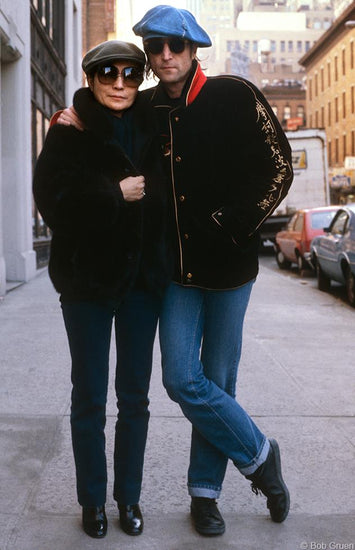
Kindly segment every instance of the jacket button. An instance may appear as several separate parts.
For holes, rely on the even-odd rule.
[[[176,156],[175,161],[178,163],[180,163],[182,159],[180,156]]]
[[[185,233],[184,235],[184,239],[187,240],[189,239],[189,234]]]
[[[179,117],[177,116],[175,116],[175,120],[174,118],[175,122],[177,122],[179,121]]]
[[[192,275],[191,273],[187,273],[186,278],[189,280],[191,280],[193,276]]]
[[[185,197],[186,196],[182,195],[179,197],[180,202],[184,202],[185,201]]]

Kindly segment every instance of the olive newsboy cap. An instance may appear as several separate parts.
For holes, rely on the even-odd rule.
[[[142,19],[138,23],[133,26],[133,32],[137,35],[143,37],[143,41],[151,38],[162,37],[176,37],[188,40],[196,44],[200,47],[210,47],[212,43],[208,35],[203,28],[198,25],[194,16],[188,11],[184,9],[180,9],[167,5],[158,5],[148,11]]]
[[[85,73],[88,73],[97,66],[107,62],[111,62],[115,60],[124,60],[133,62],[144,67],[146,60],[144,52],[134,44],[126,42],[114,40],[110,40],[99,44],[87,52],[82,61],[82,68]]]

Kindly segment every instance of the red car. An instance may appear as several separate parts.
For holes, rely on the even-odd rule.
[[[281,231],[276,234],[275,254],[277,263],[280,269],[286,269],[290,267],[292,263],[297,264],[299,271],[305,268],[310,255],[310,244],[313,238],[324,233],[323,229],[329,226],[335,214],[339,208],[338,204],[330,206],[298,210],[292,217],[285,230]]]

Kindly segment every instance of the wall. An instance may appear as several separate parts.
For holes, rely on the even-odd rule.
[[[30,6],[21,1],[2,0],[0,11],[1,63],[1,101],[0,124],[1,161],[0,184],[0,221],[1,225],[0,244],[0,295],[4,294],[6,286],[5,275],[8,281],[28,281],[36,272],[36,260],[32,245],[32,228],[31,211],[32,207],[31,180],[31,143],[30,62]]]

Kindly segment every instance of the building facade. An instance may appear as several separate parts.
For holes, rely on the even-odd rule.
[[[100,43],[109,39],[114,38],[116,10],[116,0],[82,0],[82,49],[83,53],[87,52],[91,48]]]
[[[286,131],[296,130],[304,127],[306,122],[306,92],[304,88],[299,82],[291,80],[281,80],[276,83],[266,85],[261,87],[261,90],[270,104],[282,127]]]
[[[49,119],[55,110],[71,101],[72,94],[81,84],[80,58],[81,54],[81,0],[1,0],[0,11],[0,88],[1,92],[0,115],[0,147],[1,151],[0,172],[0,297],[13,286],[31,279],[36,274],[38,255],[40,265],[43,248],[41,244],[49,241],[49,235],[34,205],[32,195],[32,173],[33,165],[42,146]]]
[[[326,128],[330,174],[334,178],[332,186],[337,186],[337,180],[344,182],[351,192],[355,185],[354,170],[349,169],[350,159],[355,159],[355,1],[342,13],[332,26],[318,41],[314,46],[300,61],[306,70],[307,94],[307,127],[314,128]],[[339,178],[335,176],[346,176],[346,178]]]

